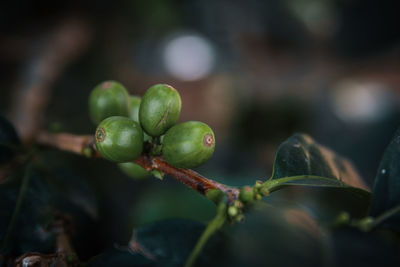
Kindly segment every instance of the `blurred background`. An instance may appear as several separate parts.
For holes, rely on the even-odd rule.
[[[133,94],[142,96],[147,88],[156,83],[168,83],[178,89],[183,103],[180,121],[199,120],[209,124],[214,130],[216,137],[216,151],[211,161],[196,170],[206,176],[231,185],[252,184],[257,179],[263,180],[270,176],[275,153],[280,143],[296,132],[307,132],[317,141],[352,161],[368,185],[372,186],[381,156],[400,121],[400,15],[400,2],[393,0],[283,0],[213,1],[209,0],[87,1],[37,1],[22,0],[0,2],[0,111],[12,119],[16,117],[17,102],[25,88],[39,84],[50,89],[31,98],[49,100],[43,119],[44,127],[54,131],[64,131],[79,134],[93,133],[96,126],[90,122],[87,110],[88,96],[93,87],[105,80],[118,80]],[[161,182],[155,179],[132,181],[113,164],[99,160],[90,160],[57,151],[46,151],[41,161],[64,177],[75,177],[76,185],[75,189],[79,205],[87,207],[88,214],[83,232],[99,241],[88,245],[90,239],[75,245],[83,247],[81,255],[88,257],[115,243],[126,243],[134,227],[163,218],[180,217],[206,221],[214,215],[213,204],[168,178]]]

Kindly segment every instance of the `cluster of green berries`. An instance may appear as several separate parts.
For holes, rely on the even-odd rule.
[[[215,146],[215,139],[214,134],[210,127],[204,123],[196,121],[190,121],[177,124],[181,110],[181,98],[177,90],[167,84],[157,84],[149,88],[141,99],[136,96],[130,96],[123,85],[115,81],[105,81],[94,88],[89,97],[89,111],[92,121],[98,125],[95,134],[95,144],[98,152],[105,158],[113,162],[117,162],[122,170],[132,177],[137,178],[145,177],[150,174],[140,166],[132,162],[141,155],[145,147],[151,147],[150,153],[154,155],[162,155],[168,163],[175,167],[182,168],[194,168],[204,163],[212,156]],[[151,145],[145,146],[145,142]]]

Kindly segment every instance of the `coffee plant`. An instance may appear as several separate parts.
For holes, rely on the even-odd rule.
[[[123,85],[115,81],[106,81],[93,88],[88,101],[89,116],[97,128],[92,135],[78,135],[42,130],[37,132],[32,142],[23,144],[11,123],[0,116],[0,206],[0,263],[5,266],[246,266],[400,266],[400,129],[396,132],[381,161],[372,190],[368,188],[349,161],[318,143],[306,134],[295,134],[282,143],[277,150],[271,177],[257,179],[239,186],[226,185],[201,175],[190,169],[200,166],[212,158],[217,138],[207,124],[197,121],[178,122],[181,110],[181,99],[177,90],[170,85],[158,84],[149,88],[142,98],[130,95]],[[70,225],[82,223],[61,210],[59,203],[72,203],[90,213],[87,202],[82,202],[80,197],[89,195],[86,189],[77,194],[79,179],[67,179],[61,174],[54,174],[50,167],[36,158],[51,148],[93,159],[111,161],[134,180],[156,178],[160,179],[171,178],[194,190],[190,194],[200,194],[216,206],[214,216],[206,225],[193,220],[171,219],[145,224],[135,230],[128,244],[119,245],[83,261],[72,246]],[[313,194],[323,196],[317,204],[308,196]],[[169,202],[167,191],[156,195],[165,197],[165,203]],[[201,213],[202,207],[195,206],[197,212]],[[182,202],[187,195],[182,194]]]

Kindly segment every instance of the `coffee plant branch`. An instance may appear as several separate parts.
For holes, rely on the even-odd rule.
[[[133,162],[140,165],[148,171],[157,170],[168,175],[201,194],[204,195],[212,189],[216,189],[225,193],[228,199],[228,202],[232,203],[239,198],[239,189],[227,186],[205,177],[190,169],[181,169],[172,166],[159,156],[151,156],[147,154],[143,154]],[[50,133],[46,131],[40,131],[36,138],[37,143],[44,146],[53,147],[61,150],[70,152],[88,157],[101,157],[100,153],[97,152],[94,143],[94,137],[91,135],[75,135],[67,133]]]

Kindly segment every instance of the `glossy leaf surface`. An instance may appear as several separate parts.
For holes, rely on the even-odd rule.
[[[370,215],[374,217],[381,216],[389,212],[389,216],[382,221],[382,225],[393,229],[400,230],[400,210],[395,207],[400,205],[400,164],[399,166],[400,158],[400,129],[398,129],[395,134],[391,142],[387,148],[384,154],[379,167],[373,189],[373,195],[371,204]],[[390,212],[392,209],[395,212]]]
[[[309,136],[305,134],[295,134],[279,146],[275,159],[272,177],[265,183],[270,190],[273,191],[280,187],[287,185],[320,186],[318,187],[337,187],[352,191],[368,199],[369,195],[368,188],[350,162],[346,159],[339,156],[327,148],[317,143]]]

